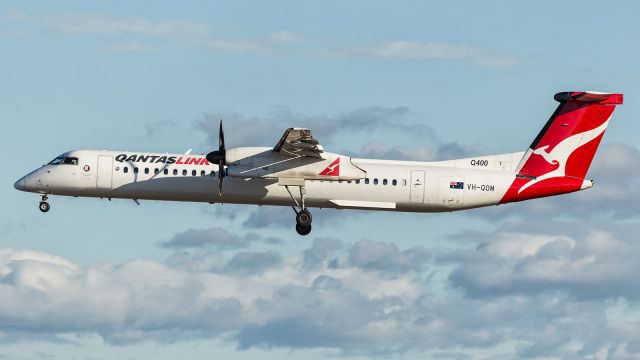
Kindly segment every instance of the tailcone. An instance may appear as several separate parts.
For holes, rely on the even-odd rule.
[[[583,182],[580,189],[581,190],[589,189],[589,188],[593,187],[594,181],[595,180],[583,180]]]

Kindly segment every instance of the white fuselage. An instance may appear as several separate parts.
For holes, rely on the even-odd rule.
[[[206,162],[203,155],[121,152],[81,150],[64,153],[62,157],[77,158],[77,163],[67,164],[45,165],[22,178],[15,185],[17,189],[43,194],[89,197],[224,203],[291,206],[295,204],[290,194],[278,179],[261,177],[245,178],[228,176],[224,178],[222,196],[218,190],[218,165]],[[436,162],[394,161],[350,158],[351,163],[366,172],[366,177],[358,180],[304,180],[307,207],[365,209],[395,211],[426,212],[452,211],[498,204],[516,177],[514,170],[524,153],[523,152]],[[130,155],[135,155],[135,161],[127,160]],[[146,161],[137,161],[141,157]]]

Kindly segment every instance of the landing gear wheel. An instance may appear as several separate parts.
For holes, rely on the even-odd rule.
[[[50,206],[48,202],[44,201],[43,201],[39,203],[39,210],[44,213],[48,212],[50,210]]]
[[[312,217],[310,212],[308,210],[304,209],[303,209],[296,214],[296,221],[297,225],[299,225],[303,227],[310,226],[312,221]]]
[[[304,226],[297,224],[296,225],[296,230],[298,234],[303,236],[308,235],[311,231],[311,225]]]

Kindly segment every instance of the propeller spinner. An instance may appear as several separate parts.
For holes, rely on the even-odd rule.
[[[222,196],[222,186],[224,175],[224,166],[226,163],[226,153],[222,120],[220,120],[219,133],[219,150],[210,152],[206,155],[206,159],[211,163],[218,163],[219,193]]]

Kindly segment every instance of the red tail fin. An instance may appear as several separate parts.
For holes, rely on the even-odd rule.
[[[516,179],[502,199],[501,203],[516,201],[576,191],[590,186],[590,182],[585,184],[584,179],[616,105],[623,103],[623,94],[610,94],[591,92],[563,92],[555,95],[554,99],[561,103],[526,152],[518,166]]]

